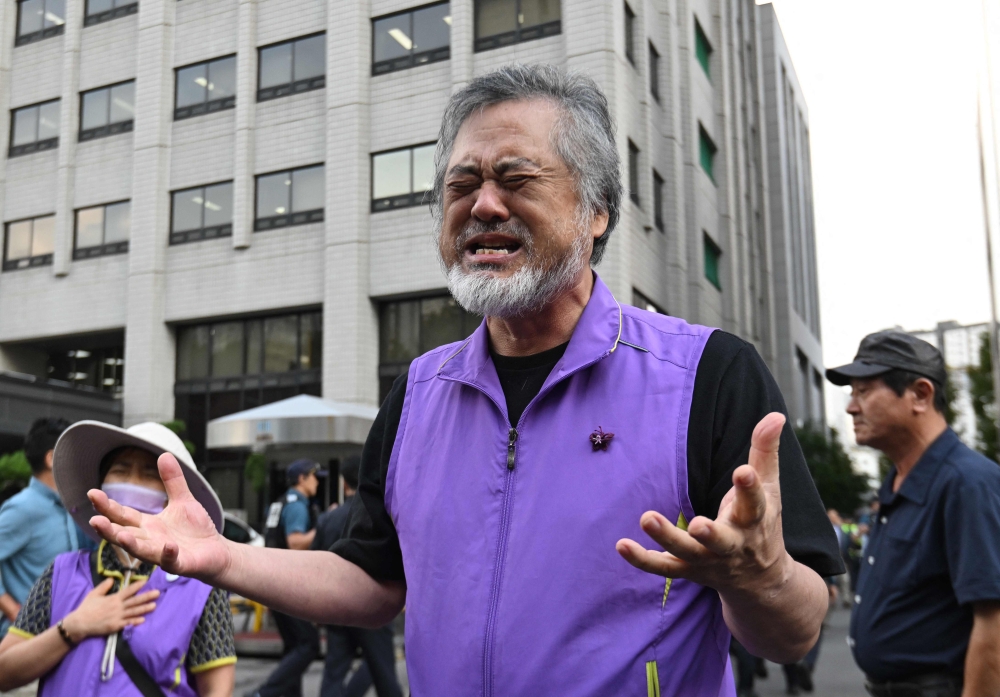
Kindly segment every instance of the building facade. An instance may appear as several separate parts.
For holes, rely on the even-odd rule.
[[[0,369],[120,398],[124,423],[184,419],[197,456],[228,507],[245,508],[241,453],[205,452],[204,430],[209,419],[299,393],[376,405],[413,356],[466,335],[479,323],[450,300],[436,257],[431,217],[423,199],[432,179],[432,149],[448,96],[474,77],[511,61],[552,63],[588,73],[606,91],[617,125],[628,200],[599,272],[620,300],[731,331],[755,343],[779,380],[794,419],[821,417],[820,346],[806,108],[772,8],[743,0],[466,0],[418,5],[408,0],[4,0],[0,17],[0,207],[4,224],[4,257],[0,283]]]

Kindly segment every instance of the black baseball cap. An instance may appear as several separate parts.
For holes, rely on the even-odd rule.
[[[286,478],[290,486],[294,486],[298,481],[301,476],[315,473],[317,477],[323,477],[327,475],[326,471],[320,469],[320,465],[314,461],[305,458],[301,458],[290,463],[286,471]]]
[[[849,385],[852,379],[864,379],[876,377],[895,369],[901,369],[927,378],[943,386],[947,380],[947,374],[943,357],[940,351],[929,343],[904,332],[893,330],[885,330],[866,336],[862,341],[853,362],[837,368],[831,368],[826,371],[826,377],[832,383],[840,386]]]

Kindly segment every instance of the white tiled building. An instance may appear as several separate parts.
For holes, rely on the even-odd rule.
[[[0,425],[2,433],[17,433],[31,409],[56,413],[70,386],[116,396],[124,423],[183,418],[200,445],[207,419],[300,392],[373,405],[414,354],[468,333],[475,324],[445,296],[427,208],[421,204],[431,149],[448,96],[473,77],[511,61],[552,63],[587,72],[605,89],[617,121],[625,181],[632,194],[598,272],[620,299],[725,329],[753,341],[776,374],[794,418],[822,422],[822,380],[806,107],[771,6],[739,0],[465,0],[414,7],[412,0],[3,0],[0,28],[0,205],[4,223],[4,272],[0,274],[0,368],[30,379],[46,396]],[[212,454],[198,452],[228,506],[246,507],[238,454]]]

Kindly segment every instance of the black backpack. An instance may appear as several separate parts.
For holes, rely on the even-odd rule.
[[[279,548],[288,549],[287,539],[281,521],[281,516],[287,497],[287,492],[269,506],[264,527],[264,532],[265,546],[271,548]]]

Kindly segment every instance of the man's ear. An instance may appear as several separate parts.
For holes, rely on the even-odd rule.
[[[935,389],[933,384],[928,378],[919,378],[908,388],[914,395],[913,408],[916,413],[924,413],[934,410],[934,393]]]
[[[606,232],[609,220],[609,215],[607,211],[598,211],[593,217],[591,224],[591,234],[594,239],[595,240],[599,238]]]
[[[44,458],[44,462],[46,470],[52,470],[53,462],[54,450],[50,450],[46,452]]]

